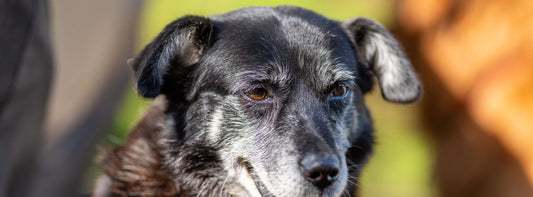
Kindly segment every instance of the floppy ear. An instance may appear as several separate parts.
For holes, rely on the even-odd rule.
[[[195,16],[185,16],[167,25],[164,29],[151,43],[146,46],[138,56],[128,61],[135,71],[137,92],[142,96],[149,98],[153,98],[160,94],[166,94],[166,87],[175,87],[177,83],[183,82],[192,68],[191,67],[197,63],[208,44],[213,28],[212,22],[206,18]],[[179,81],[172,81],[172,85],[167,78],[177,79]],[[182,87],[176,91],[183,91]]]
[[[374,73],[377,78],[384,98],[389,101],[394,102],[406,103],[416,101],[420,96],[422,91],[420,83],[417,77],[397,40],[382,26],[373,20],[365,18],[356,18],[343,23],[343,27],[352,37],[352,41],[355,47],[358,56],[361,63]]]

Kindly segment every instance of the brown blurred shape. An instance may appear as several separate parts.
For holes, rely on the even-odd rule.
[[[424,82],[423,119],[427,126],[429,135],[435,143],[436,153],[435,177],[440,188],[440,196],[533,196],[533,0],[428,0],[424,1],[410,0],[399,0],[398,5],[398,15],[397,32],[420,75]]]

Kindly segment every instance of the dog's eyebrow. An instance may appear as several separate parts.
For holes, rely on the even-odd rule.
[[[343,81],[354,80],[355,78],[352,71],[345,69],[346,66],[342,64],[338,65],[333,67],[335,68],[332,71],[333,75],[332,80],[335,81]]]
[[[278,87],[286,87],[290,82],[289,72],[287,67],[283,66],[256,66],[257,69],[245,71],[236,74],[233,78],[234,85],[230,89],[231,92],[234,93],[258,84],[265,84],[274,85]]]
[[[317,87],[320,90],[325,90],[329,89],[333,85],[338,83],[350,81],[354,81],[356,80],[356,76],[354,75],[353,71],[349,70],[344,64],[340,63],[335,63],[328,65],[324,65],[317,69],[317,72],[315,72],[314,77],[319,80],[317,80],[314,82]]]
[[[231,81],[230,92],[234,93],[251,88],[258,84],[267,84],[276,86],[280,88],[288,87],[291,82],[288,69],[287,67],[279,66],[257,66],[259,69],[245,71],[238,73],[233,76]],[[329,65],[323,65],[319,68],[313,71],[310,77],[315,79],[302,79],[305,80],[310,80],[318,90],[327,90],[334,84],[347,82],[350,87],[350,82],[354,82],[356,78],[353,72],[346,68],[347,67],[343,64],[334,63]]]
[[[353,80],[349,79],[351,80],[346,80],[341,82],[341,84],[346,86],[350,89],[356,88],[357,87],[357,83],[356,85],[355,80]]]

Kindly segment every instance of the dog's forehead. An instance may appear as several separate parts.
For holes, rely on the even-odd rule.
[[[244,9],[226,14],[212,17],[215,26],[214,43],[205,62],[217,64],[217,69],[225,69],[217,73],[227,75],[223,76],[229,84],[236,84],[234,91],[240,88],[239,84],[257,81],[267,81],[273,83],[289,83],[289,80],[303,80],[318,89],[324,89],[333,82],[353,79],[356,63],[355,54],[346,36],[342,31],[338,23],[306,10],[289,7],[266,8],[257,7]]]

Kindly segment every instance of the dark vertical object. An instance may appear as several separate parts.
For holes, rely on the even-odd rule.
[[[123,9],[130,9],[127,24],[116,27],[127,29],[128,34],[121,37],[127,44],[111,59],[111,64],[115,65],[106,79],[106,85],[98,94],[94,102],[91,102],[90,111],[74,124],[63,137],[54,144],[45,144],[44,140],[43,124],[52,78],[52,51],[50,34],[49,3],[45,0],[0,0],[0,197],[49,196],[78,196],[84,173],[93,155],[95,145],[109,124],[127,85],[131,75],[130,69],[126,64],[126,59],[130,57],[132,53],[136,21],[141,5],[141,1],[125,1]]]
[[[37,158],[42,142],[42,124],[52,76],[52,63],[48,19],[48,4],[46,0],[2,0],[0,7],[0,142],[0,196],[26,196],[28,191],[28,182],[32,179],[38,164]]]

